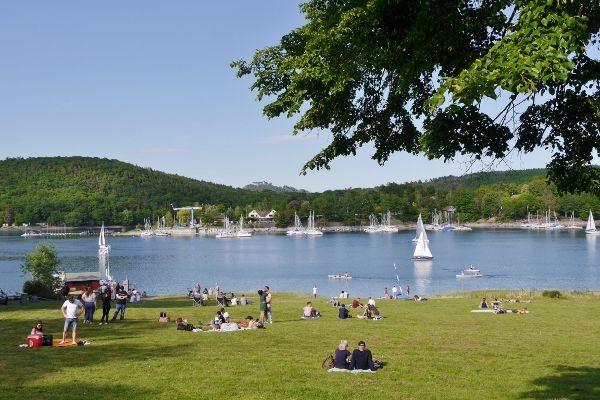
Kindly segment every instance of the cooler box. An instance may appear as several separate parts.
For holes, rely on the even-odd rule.
[[[43,336],[41,335],[29,335],[27,338],[27,344],[29,348],[37,347],[41,347],[43,342]]]

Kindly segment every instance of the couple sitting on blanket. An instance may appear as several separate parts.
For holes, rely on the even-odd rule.
[[[379,319],[382,317],[380,312],[374,305],[368,304],[366,308],[365,306],[364,312],[362,316],[357,316],[357,318],[364,319]]]
[[[338,347],[335,351],[334,363],[334,367],[339,369],[360,370],[367,370],[376,371],[376,365],[374,364],[372,355],[370,351],[366,349],[366,344],[362,340],[358,342],[358,349],[355,349],[351,354],[347,349],[348,344],[347,340],[341,340],[341,341]]]
[[[319,317],[321,316],[319,312],[313,307],[311,302],[309,301],[303,309],[303,318],[314,318]]]

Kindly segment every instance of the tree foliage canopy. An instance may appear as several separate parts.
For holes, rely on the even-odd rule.
[[[42,283],[46,287],[51,289],[56,288],[58,280],[56,276],[59,261],[56,250],[53,246],[46,244],[39,244],[36,248],[27,254],[25,258],[25,262],[22,266],[22,271],[25,273],[30,273],[32,276],[32,280]]]
[[[232,63],[239,77],[252,74],[254,81],[251,87],[266,104],[262,110],[268,118],[299,115],[293,131],[329,130],[332,135],[331,143],[305,164],[302,171],[325,168],[338,156],[356,154],[357,148],[372,142],[376,150],[371,157],[383,165],[393,152],[406,152],[449,161],[460,154],[474,158],[503,159],[512,149],[526,153],[542,147],[553,154],[547,173],[560,192],[600,191],[600,170],[590,164],[600,148],[599,40],[600,4],[597,0],[311,0],[300,6],[307,23],[280,38],[280,43],[257,51],[251,61],[240,60]],[[498,102],[497,114],[486,113],[481,108],[483,100]]]

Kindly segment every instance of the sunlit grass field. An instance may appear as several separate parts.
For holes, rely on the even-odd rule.
[[[218,309],[213,302],[204,307],[193,307],[190,300],[183,298],[154,298],[128,306],[125,320],[105,326],[79,324],[79,339],[92,341],[89,346],[20,348],[36,319],[44,320],[46,333],[60,338],[63,322],[59,302],[48,301],[34,304],[0,306],[0,399],[233,399],[575,399],[600,399],[600,296],[590,293],[563,293],[563,299],[550,299],[535,293],[488,291],[435,297],[426,301],[376,300],[385,319],[377,321],[355,319],[337,320],[337,310],[322,297],[312,302],[323,316],[313,320],[300,320],[302,307],[309,299],[308,295],[275,293],[273,300],[274,323],[263,330],[220,333],[196,333],[176,330],[174,321],[166,325],[157,323],[159,312],[166,311],[173,321],[180,315],[195,325],[199,320],[206,324]],[[329,373],[320,365],[342,339],[348,339],[353,350],[359,340],[365,340],[374,357],[384,361],[385,367],[374,374]],[[525,315],[499,315],[471,313],[482,297],[519,298],[531,301],[526,304],[503,304],[507,308],[528,307],[530,313]],[[249,297],[253,304],[228,308],[233,320],[258,315],[257,299]],[[94,316],[98,322],[102,311]]]

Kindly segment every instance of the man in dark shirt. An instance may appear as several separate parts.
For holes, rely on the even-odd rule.
[[[348,310],[346,309],[344,303],[343,305],[342,303],[341,308],[339,308],[339,312],[338,317],[339,319],[343,319],[350,318],[350,316]]]
[[[370,350],[367,350],[365,342],[361,340],[358,344],[358,349],[355,349],[352,353],[351,360],[349,368],[351,370],[357,369],[358,370],[368,370],[375,371],[375,368]]]
[[[121,286],[117,289],[116,294],[116,309],[112,319],[112,321],[115,321],[118,314],[120,313],[120,320],[124,319],[125,312],[127,301],[129,297],[123,286]]]

